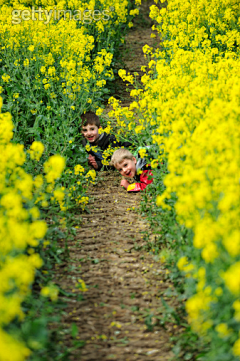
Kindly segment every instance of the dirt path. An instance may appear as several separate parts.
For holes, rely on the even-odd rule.
[[[65,291],[76,292],[76,298],[69,303],[63,321],[66,326],[76,323],[79,331],[77,338],[86,342],[83,347],[72,352],[70,360],[93,361],[115,360],[120,361],[150,360],[165,361],[172,359],[170,336],[176,331],[176,326],[163,321],[163,311],[160,299],[166,289],[171,286],[167,280],[166,272],[160,262],[143,250],[137,250],[145,243],[143,233],[149,230],[145,220],[140,218],[137,213],[129,209],[138,205],[140,194],[129,194],[119,187],[119,176],[114,172],[104,173],[103,178],[92,190],[93,201],[90,207],[91,213],[83,216],[83,223],[77,232],[76,240],[69,244],[71,264],[68,265],[68,270],[59,270],[57,282]],[[84,294],[84,300],[77,302],[77,295],[79,291],[76,286],[78,279],[83,279],[89,289]],[[72,345],[72,335],[67,334],[65,338],[65,344]],[[169,302],[174,302],[174,300],[163,297]],[[154,323],[158,324],[153,328]]]
[[[145,44],[149,45],[150,47],[154,49],[160,46],[159,35],[155,38],[151,38],[151,33],[153,33],[151,28],[153,24],[152,20],[150,19],[148,15],[150,11],[150,6],[155,4],[154,0],[147,0],[143,1],[141,6],[140,15],[133,19],[134,26],[125,37],[125,43],[122,47],[121,51],[122,55],[122,60],[125,66],[123,67],[118,64],[117,67],[123,68],[130,74],[138,73],[138,76],[135,76],[137,81],[140,83],[141,77],[144,73],[141,69],[142,66],[147,66],[149,61],[147,57],[145,57],[142,49]],[[126,83],[119,79],[115,80],[115,92],[114,97],[121,100],[123,106],[128,106],[132,100],[129,95],[129,90],[133,89],[133,87],[130,83],[126,88]],[[156,34],[158,32],[153,32]]]
[[[143,234],[149,231],[147,223],[134,210],[139,205],[140,194],[129,194],[119,186],[120,178],[116,172],[104,172],[100,174],[101,179],[89,192],[91,203],[89,207],[91,214],[83,214],[83,221],[79,226],[75,240],[69,244],[70,256],[70,261],[65,269],[58,269],[56,281],[64,290],[76,294],[68,303],[63,322],[67,331],[72,323],[78,332],[64,334],[64,343],[71,348],[75,341],[76,347],[72,349],[70,360],[75,361],[105,361],[109,360],[126,361],[154,360],[159,361],[169,361],[175,356],[171,351],[171,336],[177,333],[178,327],[173,323],[166,322],[166,310],[162,307],[161,296],[171,305],[175,303],[174,297],[168,298],[164,293],[171,285],[168,280],[167,272],[159,260],[143,250],[142,246],[147,244]],[[126,44],[123,50],[124,54],[125,69],[132,73],[137,72],[142,75],[141,66],[148,64],[142,51],[143,45],[156,46],[156,40],[150,38],[151,30],[151,21],[147,16],[149,3],[144,5],[143,19],[137,23],[137,27],[130,32],[126,38]],[[122,106],[130,104],[129,94],[125,89],[124,83],[119,79],[116,83],[116,96],[122,100]],[[82,294],[78,289],[79,279],[84,281],[87,286],[88,290]],[[81,348],[76,343],[80,339],[85,345]],[[81,293],[85,299],[81,301]]]

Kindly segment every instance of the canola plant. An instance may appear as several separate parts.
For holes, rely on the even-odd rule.
[[[129,107],[122,107],[119,101],[113,98],[109,100],[113,107],[110,114],[118,119],[120,134],[124,132],[130,136],[134,132],[140,145],[153,144],[155,148],[155,159],[150,160],[154,170],[155,184],[153,192],[157,207],[155,220],[161,212],[175,212],[178,223],[190,231],[190,240],[180,251],[181,257],[174,260],[186,277],[188,297],[186,307],[189,325],[210,345],[210,350],[206,359],[211,361],[228,360],[238,360],[240,355],[240,260],[239,195],[240,77],[240,5],[238,0],[192,0],[188,1],[170,0],[166,3],[157,1],[151,8],[150,16],[157,22],[153,27],[158,33],[160,39],[159,48],[154,50],[147,46],[142,49],[149,58],[148,69],[142,77],[142,86],[136,85],[131,94],[133,100]],[[122,70],[118,73],[125,81],[134,84],[133,76]],[[161,174],[160,163],[167,165],[167,172]],[[163,175],[164,191],[160,186]],[[139,124],[135,127],[135,118]]]
[[[0,289],[0,361],[21,361],[31,357],[35,350],[45,349],[40,334],[29,333],[28,337],[22,325],[26,317],[23,304],[31,293],[37,269],[42,267],[43,261],[39,253],[47,255],[50,242],[46,237],[47,223],[44,218],[50,210],[54,215],[54,208],[63,229],[67,227],[66,219],[63,215],[69,208],[78,206],[83,210],[88,202],[86,190],[89,183],[94,182],[96,175],[94,169],[86,172],[84,167],[75,160],[74,148],[78,145],[80,115],[91,108],[101,115],[101,104],[108,91],[108,86],[113,78],[112,62],[117,55],[117,49],[124,40],[124,32],[132,26],[131,19],[139,12],[127,0],[123,1],[16,1],[11,2],[3,0],[0,4],[0,107],[3,111],[0,115],[0,158],[1,162],[0,211],[1,236],[0,267],[1,284]],[[53,284],[41,285],[40,297],[50,297],[54,302],[57,298],[58,289]],[[83,148],[81,160],[86,158]],[[65,168],[70,158],[73,162]],[[29,320],[30,328],[34,321]],[[49,227],[53,221],[48,219]]]

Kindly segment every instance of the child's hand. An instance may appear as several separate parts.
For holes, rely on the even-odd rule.
[[[98,165],[95,159],[95,157],[90,154],[88,158],[88,161],[89,165],[93,166],[95,168],[93,169],[98,169]]]
[[[130,183],[125,179],[122,179],[120,185],[121,186],[122,186],[126,189],[127,189]]]

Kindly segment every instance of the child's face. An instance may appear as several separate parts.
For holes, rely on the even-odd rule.
[[[116,164],[115,167],[120,173],[123,176],[127,177],[132,178],[135,176],[136,172],[136,164],[137,162],[135,157],[131,158],[133,159],[125,159],[121,162]]]
[[[84,137],[91,143],[98,139],[99,135],[98,131],[98,127],[95,125],[87,124],[82,127],[82,131],[81,131]]]

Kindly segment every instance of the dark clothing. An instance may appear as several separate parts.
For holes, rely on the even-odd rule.
[[[102,151],[105,151],[110,146],[113,148],[128,147],[132,145],[130,142],[120,142],[116,140],[115,136],[111,134],[111,135],[104,132],[99,137],[95,142],[89,143],[91,147],[92,146],[97,146],[101,151],[100,151],[96,152],[92,151],[93,150],[88,151],[88,154],[90,154],[94,156],[98,167],[97,171],[99,171],[103,166],[102,162],[103,160]],[[85,147],[88,143],[85,137],[82,141],[82,145]]]
[[[150,165],[147,165],[147,163],[145,159],[143,158],[139,158],[136,165],[136,174],[134,177],[134,178],[136,181],[136,183],[130,184],[127,189],[128,192],[137,192],[143,190],[147,187],[147,185],[152,183],[153,181],[153,176]]]

